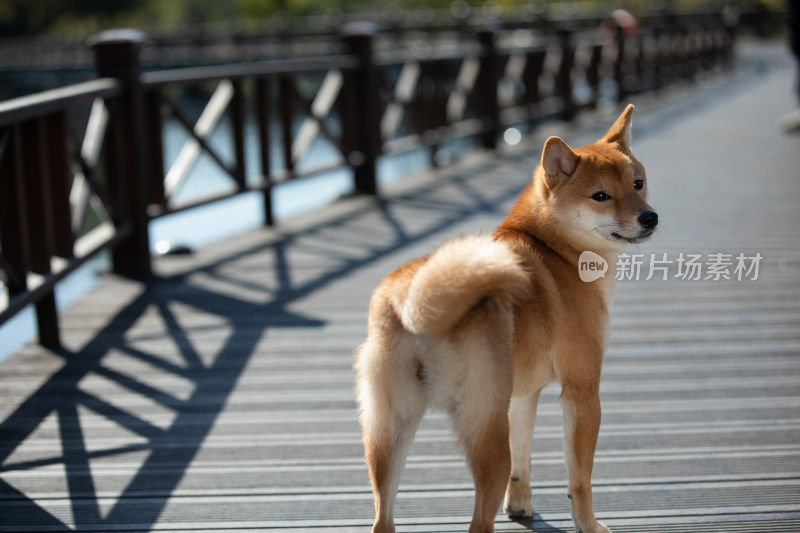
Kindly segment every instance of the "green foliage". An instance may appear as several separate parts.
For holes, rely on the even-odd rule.
[[[167,30],[190,22],[259,21],[279,13],[289,16],[304,16],[323,13],[332,8],[346,12],[395,6],[401,9],[412,9],[424,5],[435,8],[448,8],[455,0],[347,0],[0,0],[0,36],[54,32],[71,34],[79,38],[106,28],[125,26],[146,29],[153,28]],[[722,0],[661,0],[661,4],[681,8],[692,8],[711,4],[719,6]],[[502,6],[523,4],[531,0],[458,0],[476,6],[491,3]],[[626,0],[626,4],[636,10],[653,4],[644,0]],[[771,10],[785,8],[785,0],[762,0]],[[741,0],[739,5],[748,5],[751,0]],[[552,3],[558,0],[537,0]],[[620,4],[611,0],[608,5]]]

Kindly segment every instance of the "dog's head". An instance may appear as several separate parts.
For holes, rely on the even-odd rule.
[[[545,142],[541,163],[546,196],[551,212],[557,219],[560,225],[586,245],[606,248],[621,247],[626,244],[643,242],[652,235],[658,223],[658,215],[647,203],[648,186],[644,166],[631,154],[631,122],[634,106],[628,105],[605,136],[595,143],[574,150],[558,137],[551,137]]]

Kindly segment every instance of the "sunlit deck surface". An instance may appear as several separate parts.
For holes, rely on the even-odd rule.
[[[320,212],[285,222],[279,229],[260,229],[197,250],[194,255],[157,258],[157,277],[145,285],[107,275],[93,291],[63,313],[64,351],[55,353],[31,344],[0,364],[0,531],[367,531],[372,519],[372,496],[364,463],[352,387],[351,351],[363,340],[370,291],[391,270],[453,236],[496,227],[527,181],[538,159],[542,140],[555,132],[576,146],[598,138],[614,117],[590,115],[571,126],[543,126],[528,143],[497,155],[477,155],[446,169],[408,180],[377,202],[367,198],[348,199]],[[662,220],[654,241],[628,250],[644,260],[639,279],[620,281],[613,304],[612,329],[602,384],[603,420],[594,473],[596,514],[616,532],[800,532],[800,136],[783,136],[776,121],[793,107],[791,59],[782,48],[747,45],[737,71],[636,101],[634,151],[647,167],[653,204]],[[399,531],[466,531],[472,508],[472,482],[443,415],[433,413],[424,420],[407,464],[396,511]],[[498,513],[497,531],[571,531],[557,384],[544,393],[534,440],[534,520],[517,523]],[[705,278],[720,252],[731,281],[677,278],[680,254],[699,254]],[[756,272],[736,272],[737,256],[763,257]],[[669,261],[667,282],[660,270],[648,271]]]

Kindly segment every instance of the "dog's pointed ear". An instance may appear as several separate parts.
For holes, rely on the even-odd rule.
[[[548,186],[554,185],[563,176],[572,176],[581,158],[559,137],[551,136],[545,143],[543,150],[541,162],[547,181]]]
[[[631,144],[631,132],[632,118],[634,107],[631,103],[627,106],[609,130],[602,140],[611,143],[618,143],[624,148],[630,150]]]

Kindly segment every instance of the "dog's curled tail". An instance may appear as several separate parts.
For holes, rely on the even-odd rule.
[[[449,241],[432,254],[414,275],[402,306],[401,319],[403,326],[410,332],[431,337],[443,337],[477,304],[487,298],[501,305],[508,305],[527,299],[529,292],[529,278],[518,257],[507,245],[488,236],[470,236]]]

